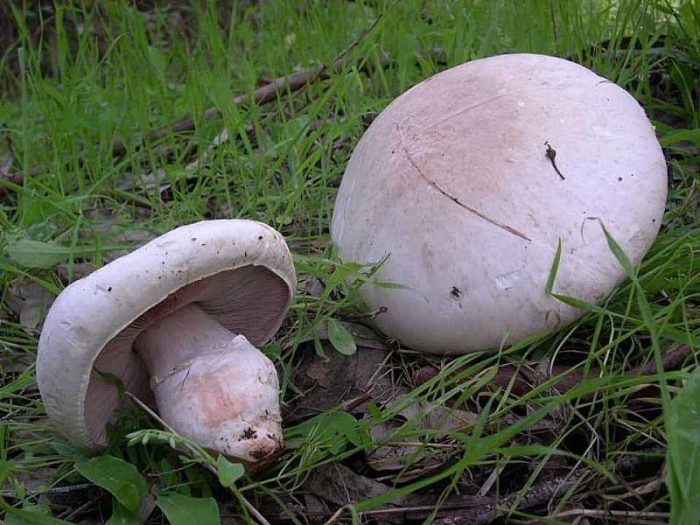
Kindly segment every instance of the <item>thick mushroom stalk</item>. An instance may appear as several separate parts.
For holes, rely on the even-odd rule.
[[[180,434],[198,442],[203,446],[249,462],[259,461],[277,451],[282,445],[281,419],[279,407],[277,374],[272,362],[243,336],[234,334],[194,303],[179,309],[145,329],[135,341],[134,347],[146,364],[151,377],[151,383],[161,417]]]

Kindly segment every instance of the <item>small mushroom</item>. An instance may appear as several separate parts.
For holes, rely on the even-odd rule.
[[[371,264],[387,259],[375,275],[378,280],[404,284],[404,288],[363,285],[361,292],[369,310],[387,309],[375,318],[380,330],[419,351],[454,354],[495,349],[535,334],[561,328],[582,314],[547,294],[548,278],[561,240],[562,251],[554,291],[598,304],[626,275],[610,249],[600,224],[618,241],[633,263],[638,264],[659,232],[667,193],[666,166],[662,150],[643,108],[620,86],[573,62],[543,55],[511,54],[472,61],[442,72],[411,88],[388,106],[372,123],[354,150],[340,186],[330,230],[342,260]]]
[[[214,220],[178,227],[70,285],[60,294],[48,314],[40,337],[37,361],[37,381],[47,413],[58,430],[76,445],[95,450],[107,445],[106,428],[121,401],[117,383],[146,401],[153,392],[160,416],[179,433],[209,448],[252,464],[279,450],[282,440],[278,379],[273,363],[258,348],[277,331],[292,300],[296,282],[292,258],[282,235],[264,224],[246,220]]]

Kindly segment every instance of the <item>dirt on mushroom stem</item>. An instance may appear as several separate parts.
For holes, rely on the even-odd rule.
[[[241,335],[233,334],[194,303],[177,310],[146,329],[135,341],[134,347],[146,364],[151,375],[151,383],[161,417],[180,434],[197,441],[203,446],[249,462],[259,461],[275,453],[282,445],[281,419],[279,410],[277,373],[272,362]]]

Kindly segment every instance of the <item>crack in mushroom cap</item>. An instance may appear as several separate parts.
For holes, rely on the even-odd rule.
[[[625,276],[625,271],[613,255],[600,225],[601,221],[636,265],[643,257],[659,232],[667,194],[666,162],[652,126],[638,102],[620,86],[573,62],[535,54],[507,54],[468,62],[428,78],[394,100],[370,125],[351,156],[336,198],[330,234],[342,260],[374,265],[389,256],[375,275],[377,280],[404,284],[404,289],[365,285],[359,290],[369,310],[387,309],[376,317],[377,326],[387,335],[418,351],[453,354],[500,348],[532,335],[563,327],[582,313],[546,294],[548,277],[561,239],[562,253],[554,291],[598,304]],[[547,154],[547,142],[556,152],[556,165],[566,179],[560,178]]]
[[[48,314],[39,340],[37,360],[37,381],[47,413],[59,432],[76,445],[92,450],[106,446],[106,427],[120,403],[116,386],[100,377],[97,371],[118,376],[127,390],[144,399],[150,396],[148,371],[132,345],[137,336],[148,326],[184,305],[195,303],[233,333],[244,335],[255,347],[264,344],[278,329],[292,301],[296,283],[292,257],[283,237],[271,227],[255,221],[237,219],[204,221],[177,228],[71,284],[60,294]]]

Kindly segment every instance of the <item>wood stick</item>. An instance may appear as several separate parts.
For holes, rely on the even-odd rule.
[[[311,69],[276,78],[256,89],[252,95],[246,94],[237,95],[231,102],[235,107],[249,102],[258,105],[264,104],[272,101],[285,92],[294,93],[317,81],[330,78],[331,74],[341,72],[346,63],[344,57],[360,43],[377,25],[380,19],[379,17],[352,42],[338,54],[330,64],[325,64],[319,68]],[[155,133],[154,138],[162,137],[170,132],[178,133],[195,129],[195,122],[193,116],[187,116],[175,122],[168,127]],[[221,111],[216,107],[210,107],[202,114],[205,121],[221,117]],[[113,152],[116,157],[125,153],[125,145],[120,139],[113,143]],[[382,51],[380,59],[383,67],[389,63],[389,56]]]
[[[502,498],[495,504],[487,504],[464,511],[454,511],[445,516],[436,519],[433,523],[437,525],[485,525],[494,520],[509,514],[509,509],[517,502],[517,509],[527,509],[546,504],[553,498],[563,493],[580,481],[582,475],[578,473],[573,473],[567,476],[555,478],[532,485],[525,495],[521,497],[517,494],[511,494]]]
[[[573,367],[558,365],[553,366],[550,372],[546,374],[534,369],[507,364],[500,367],[492,382],[496,386],[503,389],[508,388],[512,383],[511,390],[513,395],[520,396],[554,378],[552,389],[563,393],[577,386],[587,378],[600,376],[600,368],[591,368],[585,377],[582,370],[576,370],[566,373]],[[667,349],[663,352],[662,359],[664,369],[669,370],[678,367],[692,350],[687,344]],[[412,380],[414,387],[419,386],[436,376],[440,372],[438,368],[430,365],[420,369],[414,373]],[[642,366],[638,365],[629,369],[625,375],[630,376],[642,376],[653,375],[657,373],[655,361],[651,360]]]
[[[232,101],[232,105],[242,105],[248,103],[260,105],[273,101],[285,92],[289,94],[296,92],[315,82],[328,79],[332,74],[341,72],[346,63],[344,57],[362,41],[377,25],[381,18],[377,18],[370,27],[361,33],[353,42],[340,52],[332,62],[319,68],[307,70],[276,78],[255,90],[252,95],[246,94],[237,95]],[[150,140],[161,138],[171,132],[178,133],[195,129],[195,119],[191,116],[187,116],[150,135]],[[121,139],[115,139],[112,144],[112,153],[115,158],[122,158],[127,151],[125,142]],[[24,176],[19,173],[12,172],[7,174],[0,173],[3,179],[20,186],[24,184]],[[220,110],[215,107],[209,107],[203,114],[204,120],[211,120],[221,116]],[[382,67],[386,67],[390,63],[389,55],[385,52],[380,53],[380,62]],[[37,165],[29,169],[27,174],[33,176],[41,172]],[[0,197],[4,196],[8,191],[7,187],[0,183]],[[371,68],[365,63],[360,70],[367,71]]]

